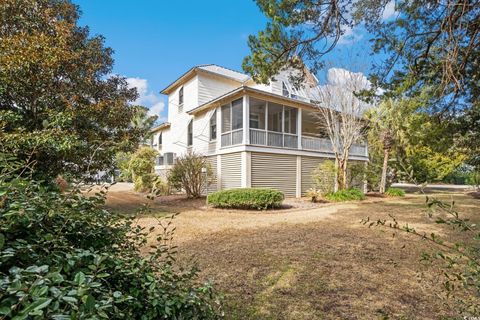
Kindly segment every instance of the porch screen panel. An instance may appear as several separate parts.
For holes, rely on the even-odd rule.
[[[230,105],[225,105],[221,107],[222,115],[222,133],[228,132],[232,130],[231,121],[231,112]]]
[[[275,103],[269,103],[268,108],[268,130],[271,131],[278,132],[282,132],[282,120],[283,106]]]
[[[297,132],[297,111],[299,111],[295,108],[287,107],[285,107],[284,114],[284,131],[285,133],[296,134]]]
[[[232,130],[242,129],[243,127],[243,99],[239,99],[232,102]]]
[[[266,103],[265,101],[253,98],[250,98],[250,116],[249,120],[250,128],[254,129],[258,129],[265,130]]]

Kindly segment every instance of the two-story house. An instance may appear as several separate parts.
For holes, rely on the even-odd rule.
[[[309,88],[318,85],[317,79],[311,74],[302,89],[296,89],[291,85],[286,71],[275,77],[269,85],[257,84],[248,75],[215,65],[202,65],[190,69],[161,92],[168,96],[168,122],[162,124],[153,129],[153,145],[160,153],[156,168],[158,174],[166,171],[174,162],[176,157],[190,150],[208,156],[216,178],[209,191],[245,187],[264,187],[273,188],[283,191],[287,197],[299,197],[313,186],[312,172],[322,160],[334,158],[330,141],[319,129],[316,117],[312,115],[316,106],[309,101]],[[351,160],[368,161],[367,145],[354,145],[351,151]]]

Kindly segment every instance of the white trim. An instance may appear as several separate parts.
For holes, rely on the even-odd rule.
[[[245,95],[243,97],[243,143],[247,144],[251,143],[249,141],[249,115],[249,97]]]
[[[302,157],[301,156],[297,156],[296,162],[297,160],[296,177],[296,197],[299,198],[301,197],[302,179],[301,181],[302,173],[302,160],[301,162]]]
[[[219,192],[222,188],[222,186],[221,179],[222,181],[221,168],[221,156],[219,153],[217,156],[217,189]]]
[[[265,146],[239,145],[236,145],[231,147],[225,147],[220,149],[217,154],[225,154],[241,152],[245,151],[252,152],[274,153],[277,154],[287,154],[291,155],[308,156],[322,158],[328,158],[335,159],[334,153],[329,153],[323,152],[302,150],[281,148]],[[349,159],[350,160],[368,161],[368,158],[359,156],[350,156]]]

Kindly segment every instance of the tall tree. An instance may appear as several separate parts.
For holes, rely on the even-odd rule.
[[[391,98],[387,98],[386,100],[379,104],[378,108],[372,108],[369,112],[368,116],[369,122],[370,133],[380,144],[383,154],[382,168],[379,188],[379,192],[383,194],[386,190],[388,166],[389,158],[395,143],[395,136],[398,129],[396,125],[398,122],[398,114],[396,114],[397,109],[395,105],[395,101]]]
[[[147,129],[131,125],[136,109],[129,104],[137,98],[136,89],[129,89],[125,78],[111,75],[113,62],[112,49],[105,47],[103,36],[90,37],[88,28],[78,26],[79,8],[67,0],[2,0],[0,4],[0,136],[2,151],[36,163],[39,172],[47,177],[63,173],[79,176],[89,170],[93,171],[109,169],[112,165],[115,153],[119,151],[129,151],[136,147]]]
[[[335,158],[337,177],[336,189],[343,189],[348,188],[348,162],[351,148],[355,142],[358,142],[364,138],[366,126],[364,121],[363,116],[369,105],[356,96],[363,91],[369,89],[370,84],[366,78],[362,73],[354,73],[343,69],[335,68],[328,69],[328,84],[315,88],[314,94],[316,99],[318,123],[328,135],[331,142]]]

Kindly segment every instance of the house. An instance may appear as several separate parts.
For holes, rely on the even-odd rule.
[[[288,71],[281,73],[267,85],[255,83],[248,75],[215,65],[200,65],[189,70],[168,86],[160,93],[168,95],[168,121],[154,128],[152,146],[158,150],[160,155],[156,164],[156,171],[160,174],[165,173],[174,162],[176,157],[190,150],[207,156],[215,174],[215,180],[209,191],[245,187],[266,187],[281,190],[288,197],[299,197],[313,186],[312,172],[324,159],[334,159],[331,144],[326,135],[321,133],[312,113],[315,109],[309,98],[309,88],[319,84],[314,76],[310,75],[300,89],[296,89],[290,84]],[[354,145],[351,151],[351,160],[366,162],[368,158],[368,150],[366,145]]]

